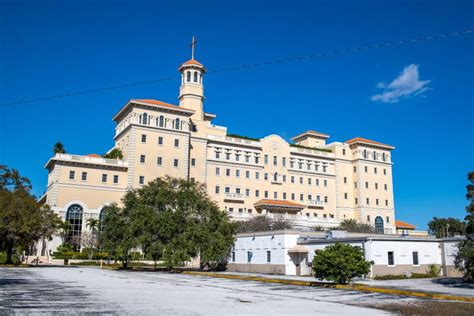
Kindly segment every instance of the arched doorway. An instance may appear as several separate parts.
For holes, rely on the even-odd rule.
[[[83,217],[83,207],[77,204],[72,204],[68,209],[66,215],[66,221],[70,224],[68,235],[67,242],[73,246],[74,251],[79,251],[81,247],[81,237]]]
[[[375,219],[375,229],[376,233],[383,234],[384,232],[384,223],[382,217],[378,216]]]

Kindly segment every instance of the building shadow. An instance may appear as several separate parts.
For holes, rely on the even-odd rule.
[[[446,287],[454,288],[458,288],[473,289],[474,291],[474,284],[469,283],[465,282],[462,278],[439,278],[430,280],[434,283],[439,284]]]

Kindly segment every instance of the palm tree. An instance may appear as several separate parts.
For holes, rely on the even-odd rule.
[[[53,148],[53,152],[54,154],[61,153],[66,153],[64,146],[61,142],[57,142],[54,146]]]
[[[86,222],[86,227],[90,228],[91,232],[91,235],[89,247],[89,259],[92,259],[93,251],[93,247],[97,240],[97,236],[98,228],[100,224],[100,220],[96,218],[88,218]]]

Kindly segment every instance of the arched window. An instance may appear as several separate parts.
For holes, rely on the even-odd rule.
[[[190,82],[191,80],[191,73],[189,70],[186,75],[187,77],[187,82]]]
[[[174,128],[178,130],[180,130],[180,120],[181,119],[177,118],[176,117],[175,124]]]
[[[159,127],[164,127],[164,117],[162,114],[159,118]]]
[[[66,215],[66,221],[70,224],[68,235],[66,241],[72,245],[75,251],[79,251],[81,246],[81,234],[82,230],[83,212],[83,208],[77,204],[72,204],[68,209]]]
[[[378,216],[375,219],[375,229],[376,233],[384,234],[384,223],[382,217]]]
[[[100,212],[99,217],[99,232],[102,232],[104,228],[105,213],[104,209],[106,208],[104,207],[103,207]]]
[[[198,82],[198,72],[194,72],[194,82]]]

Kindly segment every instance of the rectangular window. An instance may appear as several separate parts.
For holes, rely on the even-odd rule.
[[[328,203],[328,196],[325,196],[324,198],[324,202],[327,203]]]
[[[283,182],[286,182],[286,175],[284,175],[282,176]]]
[[[245,158],[245,162],[248,163],[250,162],[250,156],[246,155]]]
[[[259,172],[256,172],[255,175],[255,177],[258,181],[259,177]]]
[[[291,183],[294,183],[295,181],[295,180],[294,176],[291,176]]]
[[[268,180],[268,173],[264,173],[264,180]]]
[[[226,153],[225,156],[226,154],[226,160],[230,160],[230,153]]]
[[[344,177],[344,184],[348,183],[347,182],[347,177]]]
[[[220,192],[220,188],[221,187],[217,186],[215,188],[215,194],[219,194]]]
[[[273,165],[276,166],[277,166],[278,163],[277,162],[278,157],[277,156],[273,156]]]
[[[355,198],[355,205],[359,204],[358,203],[358,198]]]
[[[357,188],[357,182],[354,182],[354,188]]]
[[[367,222],[370,222],[370,215],[367,215]]]
[[[368,182],[365,182],[365,188],[368,189],[369,187],[369,186]]]
[[[388,206],[388,200],[385,200],[385,205]]]
[[[390,217],[388,216],[386,216],[386,222],[389,223],[390,223]]]
[[[295,193],[291,193],[291,200],[295,200]]]
[[[162,157],[157,157],[157,164],[158,166],[162,166],[163,162],[162,161]]]
[[[310,178],[308,178],[308,185],[311,185],[312,183],[312,179]]]
[[[377,197],[376,202],[377,207],[379,204],[379,199]]]
[[[249,179],[250,177],[250,171],[246,171],[245,174],[246,174],[246,178]]]
[[[102,181],[103,183],[107,182],[107,174],[102,174]]]
[[[370,201],[369,198],[366,198],[366,204],[369,205],[370,204],[369,201]]]
[[[268,164],[268,155],[264,155],[264,163],[267,164]]]
[[[140,163],[143,163],[141,164],[145,163],[145,155],[140,155]]]
[[[231,258],[232,262],[235,262],[235,251],[232,251]]]
[[[264,194],[265,198],[268,198],[268,191],[265,191]]]
[[[384,184],[384,190],[387,191],[388,187],[387,188],[387,184]]]
[[[274,199],[277,199],[278,197],[278,193],[276,192],[274,192]]]
[[[394,258],[394,252],[390,251],[388,253],[388,266],[393,266],[395,265]]]
[[[304,194],[300,194],[300,201],[304,201]]]
[[[238,177],[239,179],[240,175],[240,171],[238,168],[236,171],[236,177]]]
[[[286,167],[286,159],[284,156],[282,159],[282,166],[285,167]]]
[[[147,135],[145,134],[141,134],[141,141],[142,143],[146,143],[147,137]]]
[[[267,251],[266,253],[267,263],[270,263],[271,261],[271,251]]]
[[[367,174],[368,170],[368,167],[366,166],[365,165],[364,170]]]
[[[178,167],[179,165],[179,160],[178,159],[174,159],[173,165],[175,166],[173,167]]]
[[[344,197],[347,201],[348,197],[348,193],[344,193]]]
[[[304,180],[303,181],[303,177],[300,177],[300,184],[303,184]]]
[[[357,170],[356,166],[353,167],[353,172],[356,172]]]
[[[316,186],[319,186],[320,184],[319,179],[316,179]]]
[[[82,172],[82,173],[81,177],[82,181],[86,181],[87,179],[87,172]]]
[[[215,152],[215,158],[218,159],[220,158],[220,152]]]
[[[250,189],[246,189],[246,196],[249,197],[250,195]]]
[[[419,265],[419,263],[418,252],[412,252],[413,261],[413,265]]]
[[[226,170],[226,176],[230,176],[231,171],[230,170],[228,167]]]
[[[139,184],[144,184],[145,180],[144,181],[144,176],[139,176]]]
[[[255,192],[255,196],[258,197],[259,197],[259,190],[256,190]]]
[[[119,176],[118,175],[114,175],[113,178],[113,182],[114,184],[118,184],[119,178]]]
[[[383,171],[384,175],[388,174],[386,173],[386,169],[382,169],[385,171]]]
[[[283,192],[283,199],[286,200],[287,198],[287,193],[285,192]]]
[[[174,142],[174,147],[179,147],[179,139],[175,139]]]
[[[259,158],[257,155],[255,158],[255,163],[258,164],[259,162]]]
[[[240,154],[235,154],[235,159],[236,161],[240,161]]]
[[[378,183],[375,183],[375,189],[378,190]]]
[[[216,167],[215,172],[216,176],[219,176],[220,174],[220,168],[218,167]]]
[[[342,149],[342,154],[345,155],[346,155],[346,149]]]
[[[374,174],[377,174],[377,169],[378,168],[374,167]]]
[[[250,263],[252,259],[253,254],[252,253],[251,251],[247,251],[247,262]]]
[[[236,194],[240,194],[241,192],[240,188],[236,188]]]
[[[70,180],[74,180],[75,176],[75,171],[70,171],[69,174],[69,178]]]
[[[158,145],[163,145],[163,137],[159,136],[161,137],[158,137]]]
[[[193,158],[191,160],[191,165],[194,166],[196,165],[196,160],[197,159]]]
[[[230,187],[225,187],[225,193],[230,193]]]
[[[324,180],[324,187],[327,187],[327,180]]]

